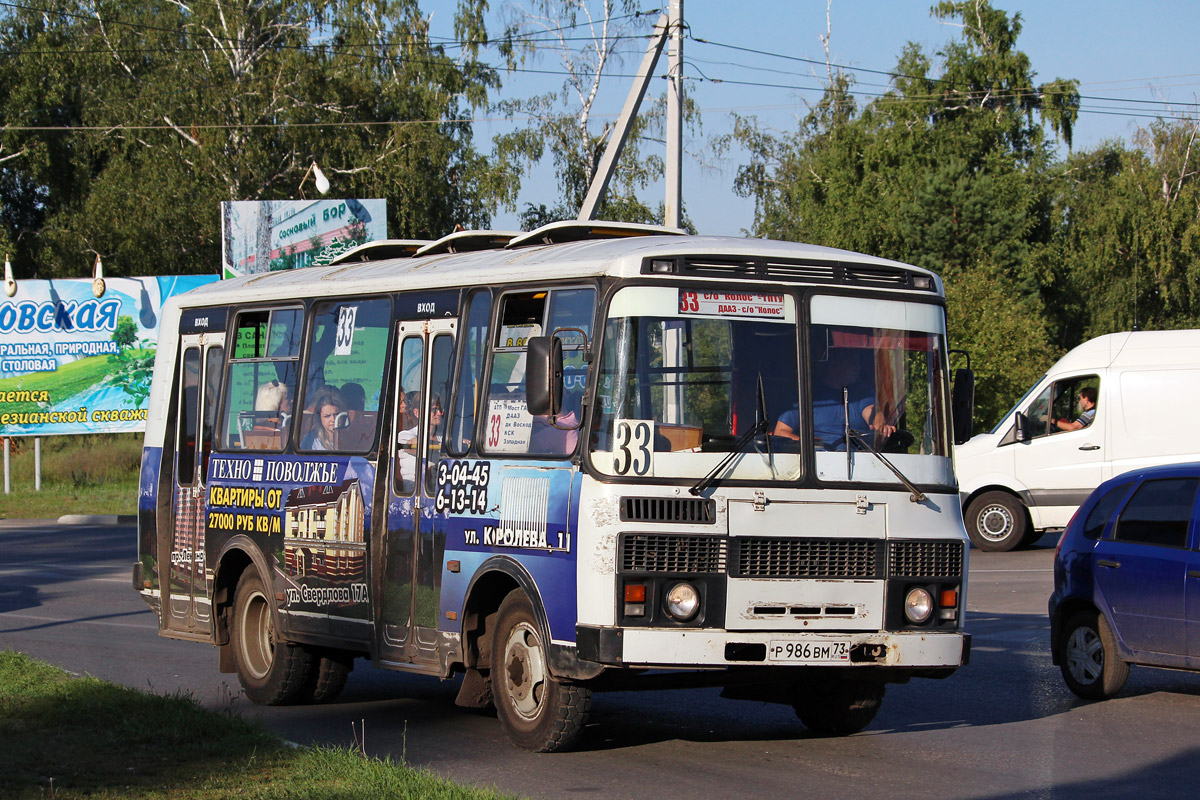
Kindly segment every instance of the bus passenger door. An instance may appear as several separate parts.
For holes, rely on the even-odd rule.
[[[205,555],[206,472],[212,447],[217,398],[220,394],[224,356],[224,334],[198,334],[182,336],[176,411],[175,452],[173,466],[173,521],[159,526],[160,536],[170,536],[168,543],[160,540],[159,553],[170,551],[167,579],[162,586],[163,628],[172,632],[206,638],[211,635],[211,607]]]
[[[433,499],[437,464],[441,451],[443,412],[451,379],[455,320],[426,320],[399,323],[397,333],[397,365],[392,397],[393,423],[387,452],[389,480],[381,601],[379,605],[379,650],[382,660],[435,666],[438,662],[437,639],[442,554],[445,543],[444,524],[440,524]]]

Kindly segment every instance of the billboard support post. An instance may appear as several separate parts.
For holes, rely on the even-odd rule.
[[[34,485],[35,491],[41,492],[41,437],[34,437]]]
[[[10,449],[11,437],[4,437],[4,453],[3,457],[4,467],[4,493],[9,494],[11,490],[10,463]]]

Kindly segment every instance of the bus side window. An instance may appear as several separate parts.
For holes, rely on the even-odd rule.
[[[287,441],[297,385],[301,333],[303,329],[303,310],[299,308],[259,309],[239,313],[235,329],[228,381],[225,391],[222,422],[223,428],[222,444],[229,449],[281,450]]]
[[[562,328],[576,329],[559,332],[564,348],[564,406],[558,421],[560,425],[577,427],[582,410],[580,405],[587,376],[587,366],[583,359],[586,337],[590,335],[595,306],[594,289],[590,287],[574,287],[547,291],[512,292],[502,298],[490,374],[484,449],[495,453],[565,455],[574,451],[578,438],[577,430],[563,430],[544,418],[535,418],[528,413],[524,391],[527,343],[530,337],[543,336]]]
[[[400,359],[396,379],[395,443],[393,477],[393,488],[396,496],[410,496],[415,487],[416,467],[419,453],[419,438],[424,375],[424,344],[421,336],[405,336],[400,345]]]
[[[433,496],[438,461],[442,454],[442,443],[444,439],[444,399],[448,397],[453,371],[454,346],[452,335],[440,334],[434,338],[430,354],[429,413],[426,422],[427,453],[426,458],[426,492]]]
[[[220,346],[213,346],[206,349],[205,356],[203,415],[203,424],[200,447],[200,475],[202,480],[206,480],[208,464],[212,449],[217,417],[217,404],[221,393],[222,373],[224,362],[224,348]]]
[[[479,384],[481,379],[487,346],[491,307],[491,292],[485,289],[474,292],[470,297],[466,324],[462,334],[462,348],[461,367],[450,419],[447,425],[449,433],[444,442],[446,452],[454,456],[464,456],[470,450],[477,416],[476,412],[479,401]]]
[[[199,404],[200,352],[198,348],[190,347],[185,350],[182,361],[182,383],[179,400],[178,437],[176,453],[176,473],[178,485],[184,487],[193,485],[195,476],[196,436]]]
[[[391,301],[384,298],[333,301],[315,304],[307,370],[300,413],[298,449],[302,451],[329,451],[365,453],[373,449],[376,440],[391,321]]]

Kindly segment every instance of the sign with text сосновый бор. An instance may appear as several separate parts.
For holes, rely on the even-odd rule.
[[[93,295],[91,279],[19,281],[17,294],[0,302],[0,436],[35,436],[94,433],[135,432],[144,430],[162,304],[168,297],[217,280],[216,275],[106,279],[106,291],[99,299]]]

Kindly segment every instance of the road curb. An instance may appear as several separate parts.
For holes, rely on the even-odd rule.
[[[137,519],[136,515],[96,515],[75,514],[71,515],[63,515],[56,520],[59,525],[115,525],[134,524]]]

